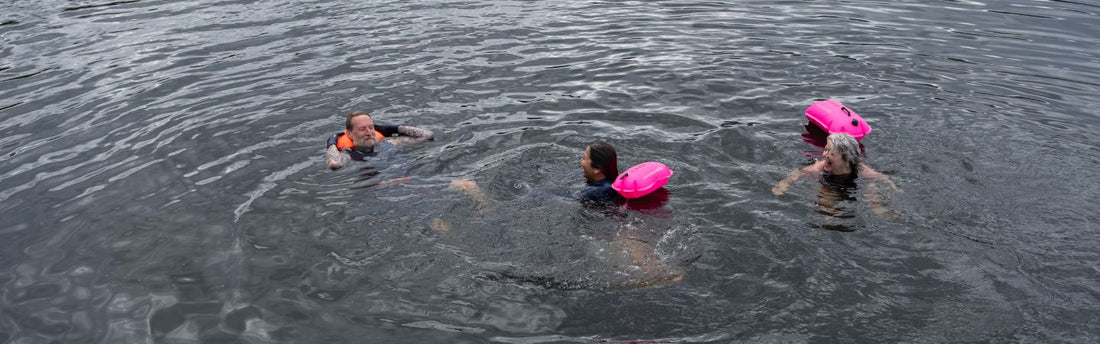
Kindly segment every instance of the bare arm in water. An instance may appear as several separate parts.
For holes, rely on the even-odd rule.
[[[810,166],[792,171],[788,176],[779,182],[776,187],[771,188],[772,193],[777,196],[782,195],[789,188],[791,184],[799,179],[804,175],[814,173],[820,173],[825,162],[823,161],[818,161]]]
[[[465,178],[453,179],[448,188],[451,190],[461,191],[469,196],[475,203],[480,213],[484,214],[488,211],[489,199],[487,195],[481,190],[475,181]],[[437,217],[432,220],[431,227],[441,233],[450,236],[450,225],[442,219]],[[450,240],[454,241],[453,236]]]
[[[901,193],[903,191],[898,187],[885,175],[879,172],[864,164],[860,164],[860,176],[868,178],[870,180],[882,183],[888,185],[893,191]]]
[[[889,211],[884,205],[887,198],[884,192],[890,192],[894,194],[902,193],[902,190],[895,185],[889,178],[866,165],[861,165],[860,174],[867,182],[867,200],[872,212],[885,218],[894,218],[899,214]],[[880,187],[884,185],[889,187],[885,191]]]
[[[470,179],[461,178],[452,180],[448,189],[461,191],[467,194],[476,204],[479,210],[483,213],[488,211],[489,201],[488,197],[479,187],[476,182]]]
[[[339,150],[336,145],[331,145],[326,148],[325,158],[326,162],[330,169],[338,169],[349,162],[351,158],[350,154],[344,151]]]
[[[401,125],[402,126],[398,126],[398,132],[399,136],[386,139],[386,141],[395,144],[401,144],[411,142],[434,141],[434,134],[432,131],[418,127]]]

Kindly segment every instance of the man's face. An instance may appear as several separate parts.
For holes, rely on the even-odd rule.
[[[595,180],[598,176],[599,170],[591,167],[592,166],[590,158],[590,149],[586,148],[584,153],[581,159],[580,158],[580,163],[582,168],[582,172],[586,180],[590,182]]]
[[[352,127],[349,131],[350,136],[357,146],[364,147],[371,147],[374,145],[375,137],[373,121],[368,115],[354,116],[351,121]]]

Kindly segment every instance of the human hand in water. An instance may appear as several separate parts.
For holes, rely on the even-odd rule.
[[[771,188],[771,192],[774,194],[772,195],[778,196],[782,195],[785,192],[786,188],[787,187],[782,187],[779,186]]]
[[[470,179],[461,178],[453,180],[448,187],[453,190],[457,190],[467,192],[473,192],[480,191],[476,182]]]
[[[783,180],[779,181],[777,185],[770,190],[775,196],[779,196],[786,192],[786,191],[794,181],[798,180],[805,173],[806,169],[799,169],[793,171],[786,176]]]
[[[479,210],[483,213],[490,211],[489,199],[487,195],[482,192],[474,180],[464,178],[460,178],[451,181],[448,189],[460,191],[470,196],[475,202]]]
[[[330,146],[326,151],[326,160],[327,164],[330,169],[335,170],[340,168],[347,162],[351,160],[350,155],[337,149],[336,146]]]

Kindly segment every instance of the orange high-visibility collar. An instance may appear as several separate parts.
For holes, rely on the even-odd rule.
[[[344,135],[340,135],[337,140],[337,144],[336,145],[339,150],[354,149],[355,145],[349,134],[347,130],[345,130]],[[377,141],[381,141],[386,138],[380,131],[374,130],[375,138],[376,136]]]

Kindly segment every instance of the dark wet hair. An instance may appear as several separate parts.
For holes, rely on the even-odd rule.
[[[609,179],[616,179],[619,173],[617,163],[617,154],[615,148],[608,143],[600,141],[596,141],[588,145],[590,163],[592,168],[598,169]]]
[[[347,115],[346,120],[346,129],[351,131],[352,127],[352,119],[355,117],[359,116],[364,115],[372,119],[373,121],[373,117],[368,113],[363,111],[354,111]]]

